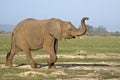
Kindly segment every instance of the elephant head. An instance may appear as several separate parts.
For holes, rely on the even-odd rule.
[[[81,21],[81,24],[82,28],[80,30],[74,27],[71,23],[72,22],[69,22],[63,21],[59,19],[53,18],[49,20],[48,25],[49,28],[47,30],[50,34],[54,36],[55,38],[60,39],[64,38],[67,39],[75,38],[76,36],[80,36],[85,34],[87,30],[86,23],[85,25],[85,20],[89,20],[89,18],[87,17],[83,17]]]

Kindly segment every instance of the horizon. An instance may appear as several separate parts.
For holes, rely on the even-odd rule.
[[[16,26],[17,25],[7,24],[0,24],[0,32],[12,32],[13,30]],[[95,27],[91,25],[86,25],[88,26],[92,26],[94,29],[97,28],[101,27],[106,29],[108,33],[114,32],[112,33],[116,32],[120,32],[120,31],[108,31],[106,27],[102,26]],[[2,26],[1,27],[1,25],[2,25]],[[79,28],[79,27],[78,26],[78,28]]]

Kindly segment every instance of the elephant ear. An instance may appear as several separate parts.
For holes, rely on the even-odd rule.
[[[56,39],[61,40],[62,38],[62,34],[61,23],[62,22],[58,19],[53,18],[48,21],[47,29],[48,33],[56,38]]]

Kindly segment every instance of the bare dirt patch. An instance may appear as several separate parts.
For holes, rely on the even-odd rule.
[[[38,76],[49,77],[57,77],[57,80],[68,80],[68,79],[71,80],[102,80],[102,79],[104,75],[100,73],[103,72],[103,73],[105,72],[110,74],[111,75],[118,75],[119,72],[120,74],[120,63],[118,62],[113,62],[115,61],[111,62],[58,62],[55,64],[57,69],[50,71],[52,72],[47,73],[48,69],[49,71],[47,63],[42,63],[37,65],[42,67],[38,68],[37,67],[38,71],[36,69],[32,68],[31,67],[30,65],[26,64],[21,64],[17,63],[20,65],[13,64],[14,69],[15,68],[22,69],[26,69],[29,71],[26,71],[14,74],[15,73],[8,73],[4,75],[7,76],[12,76],[27,77],[29,76],[34,77]],[[71,59],[82,58],[92,58],[96,59],[98,58],[100,59],[119,58],[120,56],[119,54],[116,55],[111,53],[109,54],[60,54],[59,53],[58,58],[68,59],[67,58]],[[49,58],[49,55],[33,55],[33,57],[34,59]],[[69,74],[69,71],[82,71],[80,70],[91,71],[93,72],[88,72],[85,74],[76,74],[81,72],[75,72],[75,75],[73,76],[74,73],[70,72]],[[23,55],[19,54],[15,56],[15,60],[17,58],[26,58],[26,55]],[[3,67],[3,69],[6,68],[10,68],[4,64],[1,63],[0,66],[1,70]],[[0,60],[2,63],[3,59],[5,59],[5,55],[1,55],[0,57],[3,58]],[[58,76],[66,77],[67,75],[67,79],[66,78],[62,79]],[[112,78],[114,79],[110,79],[113,80],[118,80],[120,79]],[[41,71],[41,70],[45,70],[46,72]],[[64,71],[67,70],[68,70],[68,72]]]
[[[4,75],[8,76],[14,76],[12,75],[16,76],[14,75],[22,77],[29,77],[27,76],[33,77],[38,76],[51,77],[56,77],[60,75],[61,76],[69,75],[63,71],[65,70],[54,70],[53,72],[49,73],[42,72],[38,71],[40,72],[36,71],[30,71],[32,70],[28,71],[27,71],[15,74],[9,74],[11,73],[7,74]]]
[[[104,66],[102,67],[108,66],[106,67],[112,66],[110,67],[114,66],[112,67],[116,66],[120,66],[120,63],[116,62],[57,62],[56,64],[57,68],[66,68],[75,69],[79,69],[84,66],[84,68],[89,68],[90,66],[93,67],[100,67]],[[95,58],[100,59],[107,59],[111,58],[110,59],[114,58],[118,59],[116,58],[120,58],[120,54],[111,54],[113,53],[107,54],[101,54],[103,53],[95,54],[87,54],[83,53],[85,54],[81,53],[83,54],[59,54],[57,55],[59,60],[59,58],[63,58],[68,59],[66,58],[73,59],[80,58],[80,59],[84,58],[82,59],[86,58],[90,58],[97,59]],[[23,64],[18,64],[20,65],[12,64],[15,66],[13,67],[20,68],[33,69],[29,66],[31,65]],[[33,55],[33,59],[40,59],[49,58],[49,55]],[[15,59],[21,59],[26,58],[26,56],[23,52],[21,56],[21,54],[17,54],[15,57]],[[47,63],[45,64],[46,63],[42,63],[37,65],[42,67],[40,68],[48,68]],[[3,55],[0,55],[0,59],[1,57],[0,61],[3,62],[3,59],[5,63],[5,55],[1,54]],[[0,68],[9,68],[4,65],[5,64],[0,64]]]
[[[100,59],[107,58],[119,58],[120,56],[120,54],[116,54],[112,53],[108,54],[109,53],[104,54],[100,53],[96,54],[90,54],[80,53],[76,54],[72,53],[74,54],[59,54],[57,55],[59,59],[60,58],[96,58]],[[37,59],[42,58],[49,58],[49,55],[34,55],[33,58]]]
[[[33,77],[38,75],[39,77],[39,75],[44,76],[46,77],[47,75],[41,72],[31,71],[26,71],[28,72],[24,72],[17,74],[17,76],[24,77],[32,76]]]

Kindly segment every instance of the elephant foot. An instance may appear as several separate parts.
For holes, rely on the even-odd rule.
[[[38,63],[35,63],[30,65],[32,66],[30,67],[35,68],[40,68],[42,66],[38,65],[36,64]]]
[[[8,61],[6,61],[5,66],[8,66],[13,67],[12,63]]]
[[[53,64],[52,64],[48,66],[48,69],[56,69],[56,66]]]
[[[55,64],[56,63],[48,61],[48,69],[56,69]]]

